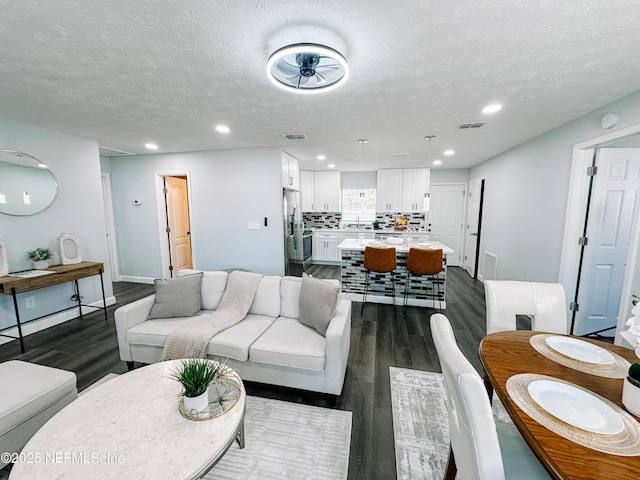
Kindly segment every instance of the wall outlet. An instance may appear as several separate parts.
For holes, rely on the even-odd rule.
[[[26,308],[34,308],[36,305],[35,296],[30,296],[26,298]]]
[[[260,225],[259,221],[248,221],[248,229],[253,230],[258,230],[260,229]]]

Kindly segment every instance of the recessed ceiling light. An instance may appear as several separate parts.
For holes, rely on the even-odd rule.
[[[217,125],[215,128],[217,132],[222,133],[228,133],[230,132],[230,128],[228,126],[224,125]]]
[[[486,114],[495,113],[501,110],[503,105],[499,104],[492,104],[487,106],[481,111]]]
[[[316,159],[322,161],[326,159],[326,156],[324,155],[319,155],[315,158],[318,158]]]
[[[450,149],[443,152],[443,154],[447,156],[450,156],[454,154],[455,152],[456,151]]]
[[[331,48],[316,44],[294,44],[282,48],[274,52],[268,60],[266,69],[269,80],[275,85],[285,90],[303,94],[312,94],[330,91],[336,89],[346,81],[349,75],[349,68],[346,60],[343,55]]]
[[[335,168],[335,164],[328,164],[327,167],[330,168]]]
[[[442,163],[442,161],[440,160],[435,160],[431,163],[434,165],[441,165]]]
[[[364,139],[359,139],[357,142],[360,144],[364,144],[368,143],[368,139],[366,139],[362,138]]]
[[[159,146],[153,143],[146,143],[145,146],[148,149],[153,150],[157,150]]]

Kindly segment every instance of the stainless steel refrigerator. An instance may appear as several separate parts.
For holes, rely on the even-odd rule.
[[[283,189],[284,234],[285,275],[300,276],[310,262],[312,254],[312,237],[311,232],[305,231],[300,204],[300,192],[287,189]]]

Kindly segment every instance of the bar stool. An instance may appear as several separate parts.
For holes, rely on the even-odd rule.
[[[443,254],[442,249],[434,249],[410,248],[406,264],[407,274],[407,278],[405,286],[403,310],[403,315],[406,315],[406,311],[410,282],[412,275],[417,276],[433,276],[434,291],[437,285],[437,293],[433,296],[438,298],[439,310],[441,310],[440,295],[440,282],[435,282],[435,278],[443,269]],[[434,310],[435,308],[435,299],[434,301]]]
[[[364,266],[366,270],[366,274],[365,289],[361,311],[362,315],[368,292],[370,281],[370,273],[391,273],[391,280],[393,291],[394,316],[395,314],[395,280],[394,273],[397,265],[396,252],[396,248],[384,247],[376,247],[366,246],[364,254]]]

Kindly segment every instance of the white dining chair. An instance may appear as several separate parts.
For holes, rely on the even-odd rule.
[[[569,328],[564,287],[558,283],[549,283],[517,281],[485,280],[486,324],[487,334],[501,331],[516,330],[516,315],[529,315],[532,319],[531,330],[553,333],[567,334]]]
[[[480,376],[458,348],[449,320],[443,314],[433,314],[430,319],[431,331],[442,369],[446,388],[446,401],[449,417],[449,431],[451,443],[451,451],[444,479],[453,480],[457,472],[460,480],[545,479],[551,478],[539,462],[514,425],[495,423],[490,403]]]

